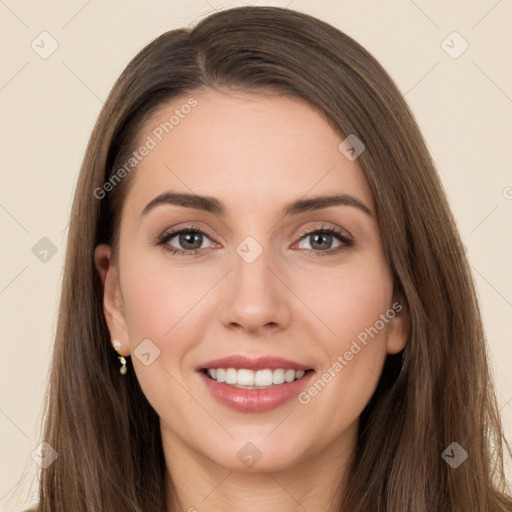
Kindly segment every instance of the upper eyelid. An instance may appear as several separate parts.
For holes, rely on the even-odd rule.
[[[301,239],[308,235],[316,232],[325,230],[329,231],[333,231],[339,235],[342,235],[347,238],[352,239],[352,235],[345,229],[338,227],[321,225],[321,226],[306,228],[300,231],[297,236],[299,236]]]
[[[164,231],[159,238],[169,237],[173,237],[184,232],[198,232],[202,234],[207,235],[210,239],[214,239],[214,236],[210,235],[209,231],[204,228],[198,226],[190,225],[185,225],[185,226],[173,228]]]

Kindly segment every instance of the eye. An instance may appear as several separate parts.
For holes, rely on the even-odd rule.
[[[305,241],[309,243],[309,247],[299,247],[311,250],[314,254],[319,256],[330,255],[337,253],[350,247],[353,245],[353,240],[348,235],[348,234],[337,228],[326,226],[322,226],[319,228],[309,230],[301,234],[301,242]],[[338,243],[333,249],[332,245],[337,239]]]
[[[195,226],[188,226],[165,233],[158,239],[157,244],[161,246],[165,250],[171,253],[181,255],[197,255],[201,253],[204,248],[203,242],[209,239],[208,235],[201,229]],[[172,241],[175,245],[171,245]]]
[[[157,245],[161,246],[165,251],[181,256],[198,256],[209,246],[203,244],[207,241],[212,239],[202,229],[196,226],[191,225],[166,232],[157,239]],[[299,243],[308,242],[310,247],[299,247],[299,248],[308,250],[316,256],[332,255],[347,249],[353,245],[353,241],[349,235],[341,229],[322,225],[322,226],[301,233]],[[338,240],[338,244],[333,247],[331,246]]]

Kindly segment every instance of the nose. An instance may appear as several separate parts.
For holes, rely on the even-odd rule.
[[[293,295],[284,283],[286,283],[286,278],[275,261],[273,262],[269,251],[263,250],[262,254],[254,261],[248,262],[235,253],[234,258],[234,267],[228,275],[223,289],[224,299],[220,314],[221,320],[224,326],[230,329],[238,329],[247,333],[265,335],[285,329],[289,326],[291,318],[291,301]]]

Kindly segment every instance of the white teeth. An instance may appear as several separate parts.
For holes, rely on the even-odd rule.
[[[255,372],[251,372],[255,375],[255,380],[254,384],[257,386],[269,386],[273,384],[273,374],[272,370],[268,369],[263,369],[265,370],[259,370]]]
[[[239,369],[237,373],[237,378],[236,376],[237,381],[235,383],[240,384],[238,385],[253,386],[255,383],[255,376],[253,371],[245,369]],[[256,385],[260,385],[262,384],[258,384]]]
[[[277,369],[273,371],[272,379],[272,383],[277,385],[278,384],[283,384],[285,381],[285,370],[281,369]]]
[[[259,389],[282,384],[286,382],[289,383],[304,376],[305,371],[301,370],[295,370],[291,369],[285,370],[280,368],[275,370],[267,369],[253,371],[248,369],[220,368],[212,368],[207,370],[207,374],[214,380],[218,382],[224,382],[235,387],[251,389]]]
[[[226,371],[226,384],[237,384],[237,370],[233,368],[228,368]]]
[[[284,377],[286,382],[292,382],[295,378],[295,371],[293,370],[287,370]]]

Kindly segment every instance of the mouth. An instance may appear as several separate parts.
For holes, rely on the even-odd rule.
[[[307,366],[299,362],[272,355],[234,354],[229,356],[205,362],[195,368],[209,393],[220,403],[239,412],[262,413],[279,407],[290,401],[304,389],[312,379],[315,371],[311,366]]]
[[[314,371],[313,369],[305,369],[277,368],[273,369],[269,368],[264,368],[257,370],[253,370],[245,368],[203,368],[199,370],[210,379],[218,383],[222,383],[235,388],[253,390],[269,389],[285,385],[303,379]]]
[[[222,404],[236,411],[246,413],[263,413],[272,410],[289,402],[301,392],[314,378],[315,371],[311,368],[300,369],[276,367],[272,368],[260,367],[255,369],[214,366],[216,367],[198,368],[197,372],[212,397]]]

